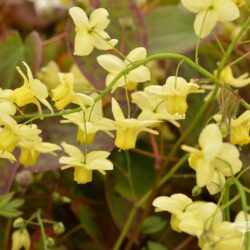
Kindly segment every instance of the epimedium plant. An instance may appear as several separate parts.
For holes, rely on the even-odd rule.
[[[249,206],[247,200],[249,189],[242,184],[240,179],[250,168],[241,161],[241,148],[250,143],[250,104],[240,96],[238,89],[247,86],[250,82],[247,72],[236,78],[233,73],[233,66],[248,55],[248,53],[229,63],[232,52],[249,27],[250,18],[246,19],[229,45],[225,50],[216,70],[212,73],[201,65],[199,58],[200,42],[211,33],[217,22],[230,22],[240,17],[240,6],[244,7],[245,1],[221,0],[181,0],[183,6],[190,11],[196,13],[194,29],[198,39],[194,60],[182,54],[168,53],[161,53],[148,56],[146,48],[142,47],[133,48],[126,56],[115,47],[119,40],[111,38],[106,30],[110,22],[108,10],[101,8],[94,9],[89,16],[81,7],[70,7],[69,14],[75,26],[74,55],[87,58],[94,50],[111,51],[115,54],[105,54],[97,56],[96,61],[108,73],[104,81],[106,86],[103,90],[90,89],[83,92],[75,90],[74,85],[76,76],[73,71],[66,73],[58,72],[57,80],[51,77],[51,71],[59,71],[56,63],[51,63],[35,77],[27,63],[23,62],[17,69],[23,81],[22,85],[14,89],[0,89],[0,120],[1,127],[0,136],[0,158],[12,163],[17,162],[28,167],[36,166],[41,154],[51,154],[56,157],[57,152],[64,152],[58,159],[62,170],[73,168],[74,181],[81,185],[93,181],[93,170],[105,175],[116,167],[109,157],[111,152],[106,150],[92,150],[91,146],[95,141],[97,132],[103,132],[114,139],[114,147],[125,152],[128,168],[128,177],[131,177],[131,162],[129,150],[135,149],[138,137],[144,132],[149,133],[154,145],[155,158],[158,148],[154,135],[160,135],[162,125],[168,122],[178,128],[181,128],[181,121],[187,118],[188,103],[189,95],[194,93],[202,98],[207,94],[195,117],[176,142],[171,147],[166,156],[154,185],[138,199],[134,200],[125,222],[112,250],[130,249],[137,244],[137,239],[140,232],[141,222],[135,223],[139,209],[147,214],[151,207],[155,207],[156,212],[166,211],[171,213],[170,226],[174,231],[182,232],[197,238],[199,247],[204,250],[213,249],[217,250],[250,248],[250,236],[246,229],[242,231],[237,226],[247,225],[249,218]],[[45,235],[44,224],[53,224],[54,231],[59,234],[64,232],[63,224],[42,218],[40,209],[28,219],[19,218],[15,220],[13,225],[16,229],[12,235],[12,250],[30,249],[30,236],[28,228],[31,225],[40,227],[42,237],[43,249],[53,249],[53,240]],[[210,195],[216,195],[213,201],[193,200],[185,194],[176,192],[170,196],[157,196],[159,191],[187,161],[195,173],[196,185],[193,190],[193,196],[197,196],[205,186]],[[83,146],[76,146],[64,141],[59,144],[44,141],[41,135],[42,131],[34,121],[51,119],[60,116],[60,126],[70,123],[75,125],[77,130],[76,140]],[[168,76],[164,85],[143,85],[151,80],[151,72],[147,64],[158,59],[173,59],[179,61],[174,74]],[[202,84],[202,79],[185,79],[181,76],[180,69],[185,63],[205,78],[206,84]],[[192,147],[184,144],[185,139],[196,130],[200,131],[197,145]],[[103,110],[104,96],[111,94],[110,108],[114,119],[105,116]],[[233,222],[230,208],[240,198],[241,206]],[[119,101],[119,91],[125,91],[126,109]],[[206,118],[207,110],[212,107],[218,98],[220,105]],[[30,104],[36,106],[38,113],[29,113],[25,107]],[[173,165],[171,160],[180,148],[182,152]],[[230,199],[230,191],[235,186],[238,195]],[[145,249],[161,249],[162,245],[156,243]],[[16,204],[13,209],[18,209],[22,202],[15,199]],[[197,125],[204,118],[205,124],[201,129]],[[49,78],[51,84],[47,85],[42,82]],[[233,96],[234,99],[227,101],[226,96]],[[139,112],[134,111],[134,105],[138,108]],[[19,156],[14,150],[19,148]],[[15,211],[15,217],[19,215],[19,211]],[[8,199],[13,198],[11,193]],[[77,108],[72,108],[72,103]]]

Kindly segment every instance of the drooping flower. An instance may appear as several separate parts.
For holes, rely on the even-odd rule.
[[[63,109],[65,107],[71,103],[73,103],[79,105],[83,110],[85,109],[85,105],[92,105],[94,102],[92,98],[84,94],[80,93],[75,93],[73,89],[74,83],[74,75],[71,73],[59,73],[58,75],[61,83],[54,89],[52,91],[52,100],[55,101],[55,107],[59,110]]]
[[[12,97],[14,102],[20,107],[24,106],[31,103],[34,103],[38,108],[39,113],[42,113],[40,102],[44,105],[52,112],[53,112],[53,110],[49,103],[46,99],[48,96],[48,91],[46,87],[40,80],[36,79],[34,79],[31,71],[28,65],[24,62],[23,63],[27,70],[27,76],[23,73],[19,67],[17,67],[17,69],[24,81],[23,86],[17,88],[13,91],[13,95]]]
[[[0,88],[0,112],[6,113],[6,114],[10,115],[14,115],[16,112],[16,107],[14,103],[12,101],[13,90],[8,89],[4,90]]]
[[[167,211],[167,212],[171,213],[171,218],[170,222],[172,229],[178,232],[181,232],[181,228],[180,230],[179,226],[180,221],[177,216],[184,212],[187,207],[193,202],[190,198],[183,194],[179,193],[178,194],[174,194],[169,197],[167,196],[161,196],[156,198],[153,202],[153,206],[156,207],[155,210],[157,212]]]
[[[221,22],[225,22],[232,21],[236,19],[240,16],[239,10],[235,2],[231,0],[182,0],[182,4],[189,10],[194,13],[197,13],[194,24],[195,34],[201,38],[206,37],[213,29],[218,21]]]
[[[166,83],[162,86],[156,85],[152,85],[145,88],[145,92],[147,92],[153,94],[157,97],[164,101],[166,104],[167,111],[171,114],[175,115],[176,114],[180,115],[184,115],[187,109],[188,105],[186,100],[188,95],[192,93],[198,93],[203,92],[203,90],[199,90],[199,85],[192,83],[187,83],[187,82],[184,78],[180,77],[171,76],[167,78]]]
[[[184,145],[183,144],[182,149],[190,153],[189,160],[189,164],[196,172],[196,179],[198,187],[203,187],[212,183],[217,184],[217,189],[210,186],[209,192],[219,191],[220,187],[225,183],[224,177],[232,176],[239,172],[242,166],[242,163],[239,158],[239,152],[237,148],[233,145],[229,143],[223,143],[222,135],[219,129],[216,124],[210,124],[205,127],[201,133],[199,138],[199,142],[201,150]]]
[[[61,149],[58,145],[50,143],[44,142],[43,141],[41,137],[39,135],[42,131],[38,129],[36,125],[30,125],[20,124],[18,127],[19,141],[17,145],[20,149],[21,150],[19,158],[19,162],[25,166],[33,166],[36,164],[37,160],[41,153],[48,153],[54,155],[56,154],[53,152]]]
[[[152,126],[159,124],[159,120],[140,120],[132,118],[128,118],[128,119],[125,118],[121,108],[117,102],[113,97],[112,99],[112,112],[115,119],[115,125],[116,133],[115,146],[121,149],[126,150],[133,148],[135,148],[136,141],[139,134],[139,133],[143,131],[148,132],[154,134],[158,134],[158,131],[156,131],[150,128],[147,127]]]
[[[183,116],[177,115],[173,115],[168,112],[165,104],[164,101],[159,98],[156,97],[152,94],[148,92],[142,91],[138,91],[131,94],[132,102],[136,104],[142,111],[138,117],[139,120],[147,120],[151,119],[158,120],[168,121],[175,125],[175,126],[179,127],[180,125],[176,120],[184,119],[183,118]]]
[[[126,57],[123,62],[120,58],[119,58],[113,55],[107,55],[109,54],[98,56],[97,59],[98,63],[107,71],[109,72],[109,73],[106,78],[106,85],[108,86],[112,81],[121,71],[126,69],[128,66],[137,61],[139,61],[145,59],[147,53],[146,49],[142,47],[138,47],[138,48],[133,49]],[[112,88],[113,92],[118,87],[124,87],[130,90],[136,87],[137,83],[140,83],[145,82],[150,80],[150,72],[147,67],[146,67],[142,65],[137,68],[130,71],[125,75],[120,78],[119,79]]]
[[[65,166],[61,167],[62,170],[73,167],[74,169],[74,180],[79,184],[84,184],[92,181],[92,174],[93,170],[96,170],[105,175],[105,171],[114,169],[113,168],[113,166],[112,162],[107,159],[110,154],[109,152],[105,151],[93,151],[87,154],[85,158],[81,151],[76,147],[67,143],[63,142],[62,145],[64,149],[64,151],[70,156],[68,157],[63,156],[59,160],[60,163],[65,164]]]
[[[74,48],[74,54],[80,56],[84,56],[88,55],[92,52],[94,48],[101,50],[107,50],[111,49],[119,42],[115,39],[111,39],[107,32],[103,31],[108,27],[110,21],[108,18],[109,13],[106,9],[102,8],[97,9],[93,11],[90,15],[89,20],[84,10],[78,7],[72,7],[69,11],[70,16],[73,20],[76,27],[75,29],[76,33]]]
[[[109,134],[108,131],[116,129],[114,127],[114,122],[111,120],[103,117],[102,106],[102,102],[101,100],[94,104],[94,108],[92,110],[92,106],[91,106],[84,111],[74,113],[62,116],[66,119],[61,121],[61,123],[72,123],[78,126],[77,139],[80,143],[86,143],[91,144],[93,141],[97,132],[99,131],[103,131]],[[92,97],[96,96],[97,95],[92,95]]]
[[[231,119],[230,134],[230,141],[232,144],[236,144],[241,146],[250,143],[250,111],[248,110],[235,119]]]
[[[22,250],[20,249],[30,250],[31,243],[30,236],[26,228],[22,228],[22,229],[15,230],[12,234],[12,246],[11,250]]]
[[[222,81],[226,84],[230,85],[236,88],[241,88],[249,84],[250,84],[250,78],[248,73],[246,73],[236,78],[233,74],[232,68],[228,66],[229,67],[224,68],[222,72],[221,73],[220,77],[221,81]]]

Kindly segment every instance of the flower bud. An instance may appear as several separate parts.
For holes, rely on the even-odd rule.
[[[196,185],[196,186],[193,187],[192,192],[192,196],[195,197],[201,194],[202,192],[202,188]]]
[[[13,227],[16,228],[20,228],[24,227],[25,223],[24,224],[24,219],[22,217],[18,217],[20,218],[15,219],[13,223]]]
[[[59,235],[60,234],[62,234],[65,230],[64,224],[61,222],[57,222],[59,223],[55,223],[53,226],[53,229],[55,233]]]

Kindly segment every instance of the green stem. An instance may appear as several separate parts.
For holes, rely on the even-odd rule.
[[[176,69],[175,78],[175,90],[177,87],[177,79],[179,72],[180,66],[182,65],[183,61],[182,59],[178,64]]]
[[[238,179],[234,178],[234,182],[238,191],[240,195],[241,202],[243,211],[244,211],[245,220],[247,223],[248,219],[248,209],[247,198],[246,194],[244,190],[244,188]],[[250,237],[249,232],[244,233],[246,234],[245,245],[245,250],[249,250],[249,243]]]
[[[237,195],[230,200],[222,206],[221,207],[222,210],[229,208],[230,206],[240,198],[240,194]]]
[[[125,69],[123,70],[118,74],[116,76],[111,82],[94,100],[95,103],[102,99],[105,96],[110,92],[117,81],[123,76],[127,74],[132,70],[150,61],[167,58],[174,59],[182,60],[188,64],[198,72],[209,79],[217,84],[221,84],[220,82],[215,76],[205,69],[197,64],[187,57],[183,55],[170,53],[159,53],[161,54],[156,54],[148,57],[140,61],[136,62],[132,65],[130,65]],[[77,108],[69,110],[65,110],[58,112],[46,114],[26,114],[22,115],[14,116],[15,119],[27,119],[31,118],[40,119],[61,116],[81,111],[80,107]]]
[[[136,200],[136,197],[133,184],[132,178],[132,174],[131,161],[130,154],[128,150],[123,151],[125,152],[126,161],[127,165],[127,174],[130,187],[131,191],[131,194],[133,198],[133,200]]]
[[[44,227],[43,222],[41,216],[41,210],[38,210],[37,215],[37,220],[39,224],[41,231],[42,238],[43,244],[43,249],[46,249],[46,245],[48,245],[46,243],[47,239],[46,241],[47,236],[46,236]]]
[[[106,88],[94,99],[94,103],[98,102],[100,100],[110,92],[117,81],[123,76],[127,74],[134,69],[139,67],[140,66],[145,64],[150,61],[161,59],[173,59],[182,60],[189,65],[198,72],[208,79],[213,82],[218,86],[221,86],[221,82],[219,81],[217,77],[216,77],[204,68],[197,64],[193,61],[187,57],[183,55],[171,53],[160,53],[148,57],[144,59],[134,63],[133,65],[129,65],[126,69],[123,70],[118,74],[116,76]],[[18,120],[23,119],[27,119],[34,118],[33,120],[37,119],[41,119],[45,118],[62,116],[65,115],[81,111],[80,107],[77,108],[69,110],[65,110],[58,112],[46,114],[27,114],[15,116],[12,117]],[[247,102],[242,99],[241,100],[241,105],[246,108],[250,110],[250,106]]]
[[[148,199],[151,195],[152,194],[152,190],[150,190],[142,196],[138,202],[136,202],[134,206],[130,212],[126,222],[120,235],[114,247],[113,246],[113,250],[120,250],[121,248],[122,243],[126,236],[134,220],[136,214],[138,210]],[[165,174],[160,180],[157,184],[157,188],[159,188],[169,180],[172,176],[186,161],[188,157],[188,155],[184,155],[170,170],[170,171]]]
[[[239,174],[238,174],[236,178],[238,179],[244,174],[246,173],[244,172],[250,171],[250,166],[245,167]]]
[[[219,78],[221,72],[228,61],[231,54],[237,43],[243,34],[250,24],[250,16],[246,21],[241,28],[241,30],[239,32],[234,38],[230,44],[221,61],[218,67],[217,77]]]
[[[223,199],[223,205],[226,206],[224,205],[229,203],[230,195],[229,197],[230,189],[230,185],[228,185],[227,189],[226,189],[222,199]],[[225,207],[225,217],[226,221],[230,221],[230,211],[229,207]]]
[[[4,250],[8,250],[9,248],[9,241],[11,232],[13,219],[8,218],[6,224],[5,230],[4,232],[3,247]]]
[[[88,137],[87,139],[88,134],[87,130],[86,119],[85,113],[83,113],[84,127],[84,137],[85,141],[84,148],[84,163],[85,165],[87,161],[88,147]]]

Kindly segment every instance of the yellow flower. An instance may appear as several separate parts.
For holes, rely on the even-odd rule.
[[[133,148],[135,148],[136,141],[138,136],[140,132],[145,131],[154,134],[159,134],[157,133],[159,132],[149,128],[147,127],[155,125],[159,123],[159,121],[155,120],[140,120],[132,118],[126,119],[123,114],[122,110],[117,102],[113,97],[112,99],[112,112],[115,119],[116,137],[115,142],[115,146],[121,149],[126,150]]]
[[[202,250],[208,250],[212,249],[221,250],[226,250],[230,249],[239,250],[243,249],[244,239],[244,233],[249,230],[247,230],[247,223],[243,210],[236,215],[236,217],[234,223],[229,222],[225,221],[217,224],[212,228],[208,230],[201,235],[199,239],[199,246],[200,246]],[[247,216],[249,220],[249,213]]]
[[[148,120],[150,119],[167,121],[171,122],[175,126],[179,127],[180,125],[176,120],[184,119],[183,118],[183,116],[177,115],[173,115],[169,113],[168,112],[165,103],[161,99],[156,97],[152,94],[144,91],[138,91],[131,94],[132,102],[136,104],[142,111],[138,117],[139,120]]]
[[[100,8],[93,11],[90,15],[89,20],[84,10],[78,7],[72,7],[69,11],[70,16],[73,20],[76,27],[75,29],[76,33],[74,48],[74,54],[79,56],[83,56],[88,55],[92,52],[94,48],[101,50],[109,50],[119,42],[115,39],[110,40],[110,36],[103,30],[107,28],[110,21],[108,18],[108,12],[105,8]]]
[[[236,78],[234,77],[233,73],[232,68],[228,66],[229,67],[224,68],[222,72],[221,73],[220,79],[226,84],[230,85],[236,88],[240,88],[245,86],[249,84],[250,84],[250,78],[248,73],[246,73]]]
[[[192,235],[199,237],[203,232],[212,227],[222,222],[222,212],[215,203],[209,202],[205,202],[197,201],[193,202],[190,198],[183,194],[180,193],[169,196],[171,197],[164,196],[157,197],[153,202],[153,206],[156,207],[155,211],[158,212],[166,211],[171,213],[171,219],[170,223],[172,229],[178,232],[185,232]]]
[[[74,75],[71,73],[60,73],[58,74],[61,84],[56,87],[56,88],[52,90],[52,100],[55,101],[55,107],[59,110],[63,109],[66,106],[71,103],[74,103],[80,106],[83,110],[85,109],[85,105],[92,105],[94,102],[92,98],[84,94],[80,93],[75,93],[73,89],[74,83]]]
[[[199,139],[199,143],[201,147],[201,150],[184,145],[183,144],[182,149],[190,153],[189,160],[189,164],[196,172],[196,180],[199,187],[210,185],[208,190],[214,194],[215,190],[219,191],[219,187],[222,187],[225,181],[223,177],[227,177],[232,176],[239,172],[242,166],[242,163],[239,158],[239,152],[237,148],[233,145],[229,143],[223,143],[222,135],[219,129],[216,124],[208,124],[203,130],[200,135]],[[213,186],[211,184],[217,185],[217,189]]]
[[[12,246],[11,250],[20,250],[24,248],[25,250],[29,250],[31,245],[30,236],[28,232],[24,227],[23,229],[19,229],[14,231],[12,235]]]
[[[39,80],[40,80],[45,84],[48,89],[49,90],[50,90],[57,87],[60,83],[58,76],[59,71],[60,73],[60,69],[55,61],[51,61],[48,63],[39,70],[38,75]]]
[[[180,230],[179,226],[180,221],[177,216],[184,212],[187,207],[191,204],[192,204],[192,200],[184,194],[179,193],[177,194],[171,195],[170,197],[164,196],[157,197],[153,202],[153,206],[156,207],[154,211],[159,212],[166,211],[172,214],[170,222],[172,229],[178,232],[181,232],[181,228]]]
[[[101,100],[96,103],[95,104],[93,109],[92,111],[92,106],[91,106],[84,111],[86,112],[78,112],[62,116],[67,120],[62,120],[61,123],[72,123],[78,126],[77,140],[81,143],[84,143],[91,144],[93,141],[97,132],[99,131],[103,131],[109,134],[108,131],[116,129],[114,127],[114,122],[111,120],[103,117],[102,106],[102,102]],[[92,95],[92,97],[96,96],[97,95]],[[86,131],[85,133],[85,129],[86,127]],[[91,116],[90,114],[91,111]],[[87,142],[86,140],[87,137]]]
[[[70,156],[68,157],[62,157],[59,159],[59,163],[66,164],[65,166],[61,167],[62,170],[73,167],[74,169],[74,180],[79,184],[84,184],[92,181],[92,174],[93,170],[98,170],[100,173],[105,174],[105,171],[113,169],[113,165],[111,161],[107,160],[107,158],[110,154],[109,152],[105,151],[93,151],[87,154],[86,159],[80,150],[76,147],[67,143],[63,142],[62,145],[64,149],[64,151]]]
[[[244,145],[250,143],[250,134],[249,136],[250,130],[250,111],[248,110],[235,119],[231,119],[230,136],[230,142],[233,144]]]
[[[98,56],[97,59],[98,63],[107,71],[109,72],[109,73],[106,78],[106,85],[108,86],[111,82],[121,71],[125,69],[131,64],[137,61],[139,61],[145,59],[147,53],[146,49],[142,47],[139,47],[132,50],[123,61],[119,58],[113,55],[107,55],[109,54]],[[113,87],[113,92],[118,87],[125,87],[130,90],[136,87],[137,83],[145,82],[150,80],[150,72],[147,67],[143,66],[139,66],[138,68],[131,70],[127,75],[123,76],[117,81]]]
[[[13,91],[9,89],[4,90],[0,88],[0,112],[6,113],[6,114],[10,115],[14,115],[16,112],[16,107],[12,100]]]
[[[4,127],[1,127],[0,130],[0,150],[11,152],[14,150],[19,140],[18,130],[18,126],[16,122],[13,118],[8,115],[4,113],[0,113],[0,125]]]
[[[46,87],[40,80],[36,79],[34,79],[31,71],[28,65],[24,62],[23,63],[27,70],[27,78],[18,66],[17,69],[20,74],[24,80],[24,82],[23,86],[15,89],[13,93],[13,101],[20,107],[24,106],[30,103],[34,103],[38,108],[39,113],[42,113],[40,102],[44,105],[53,113],[53,109],[52,108],[46,99],[48,96],[48,91]]]
[[[21,150],[19,158],[19,162],[25,166],[33,166],[36,164],[37,160],[41,153],[49,153],[53,155],[54,155],[53,152],[61,149],[58,145],[50,143],[44,142],[43,142],[41,137],[39,135],[42,131],[38,129],[36,125],[30,125],[20,124],[18,130],[20,140],[17,145]]]
[[[199,93],[204,91],[202,90],[198,90],[199,86],[197,84],[191,83],[187,83],[185,79],[181,77],[179,77],[171,76],[167,78],[165,85],[161,86],[157,85],[152,85],[145,88],[145,92],[147,92],[153,94],[157,97],[161,98],[166,104],[167,111],[171,114],[175,115],[176,114],[180,115],[184,115],[187,109],[188,105],[186,100],[188,95],[192,93]]]
[[[230,0],[182,0],[182,4],[189,10],[192,12],[197,13],[196,18],[194,23],[194,27],[196,35],[202,38],[206,37],[213,29],[218,21],[223,22],[232,21],[236,19],[240,16],[239,10],[237,6],[234,1]]]

